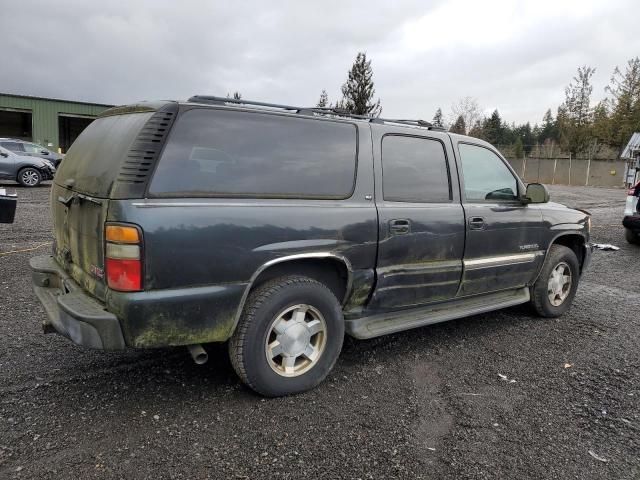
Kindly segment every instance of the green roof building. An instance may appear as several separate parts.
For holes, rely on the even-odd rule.
[[[76,138],[98,115],[113,105],[100,104],[66,100],[0,93],[0,137],[10,137],[33,141],[55,151],[65,153]]]

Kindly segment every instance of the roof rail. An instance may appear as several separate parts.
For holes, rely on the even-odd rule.
[[[196,95],[189,98],[187,102],[212,104],[217,105],[231,104],[264,107],[271,109],[277,109],[300,114],[312,115],[310,114],[331,115],[368,121],[372,123],[391,123],[421,127],[436,131],[447,131],[443,128],[434,126],[429,122],[419,119],[415,120],[405,119],[388,119],[350,113],[347,109],[336,107],[299,107],[287,105],[245,100],[232,98],[203,95]]]

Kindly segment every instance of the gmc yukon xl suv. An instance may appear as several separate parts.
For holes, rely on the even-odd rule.
[[[482,140],[448,133],[421,121],[362,118],[336,109],[300,108],[196,95],[186,102],[145,103],[109,109],[88,127],[73,144],[53,181],[51,197],[55,241],[52,255],[31,258],[35,292],[46,309],[45,332],[58,332],[81,346],[111,350],[185,345],[197,362],[207,361],[203,343],[227,342],[233,368],[247,386],[268,397],[312,389],[326,377],[338,358],[345,334],[364,339],[529,302],[540,316],[556,317],[568,310],[591,254],[589,214],[550,202],[544,185],[524,185],[497,150]]]

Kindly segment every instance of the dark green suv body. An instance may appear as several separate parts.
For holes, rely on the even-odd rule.
[[[547,190],[539,184],[526,188],[501,155],[486,142],[432,128],[425,123],[353,117],[340,112],[258,104],[196,96],[188,102],[160,102],[109,109],[85,130],[69,151],[51,187],[55,242],[53,255],[32,259],[35,289],[48,313],[44,329],[61,333],[80,345],[105,349],[141,348],[188,345],[197,361],[207,360],[202,344],[228,341],[233,365],[243,381],[266,396],[293,393],[312,388],[325,377],[338,357],[345,332],[358,338],[367,338],[531,301],[540,315],[558,316],[568,308],[589,257],[589,214],[548,202]]]

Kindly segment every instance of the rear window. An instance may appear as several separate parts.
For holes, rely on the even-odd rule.
[[[154,112],[146,112],[121,115],[109,116],[97,119],[88,126],[73,143],[55,176],[55,182],[62,185],[73,178],[73,189],[83,193],[99,197],[108,197],[114,182],[120,170],[120,167],[137,135]]]
[[[154,195],[196,194],[218,196],[256,196],[282,198],[348,198],[352,193],[355,181],[357,130],[353,124],[301,118],[293,118],[279,115],[207,109],[193,109],[184,113],[174,126],[151,183],[149,192]]]

